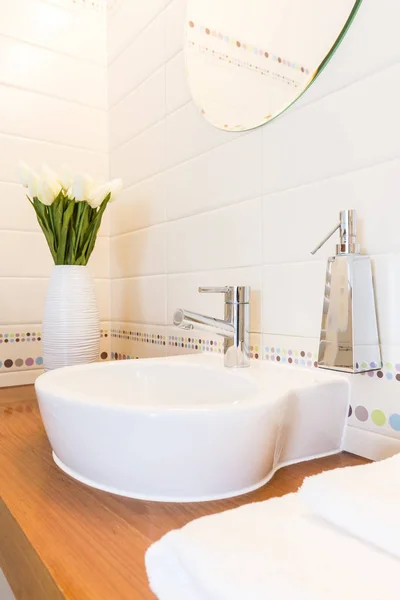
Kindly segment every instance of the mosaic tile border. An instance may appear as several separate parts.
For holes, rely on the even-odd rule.
[[[43,367],[43,358],[41,352],[42,331],[35,329],[24,329],[19,326],[17,331],[0,332],[0,352],[3,356],[0,360],[0,374],[11,372],[20,372],[35,369],[39,369]],[[102,348],[99,357],[100,360],[107,360],[110,354]],[[109,329],[100,329],[100,338],[109,338]],[[30,346],[26,346],[29,342]]]
[[[224,345],[223,340],[212,339],[184,336],[174,336],[170,335],[168,338],[168,346],[173,347],[189,349],[193,351],[199,350],[205,352],[211,352],[222,354]],[[250,358],[258,360],[260,357],[259,346],[250,345]]]
[[[276,347],[265,346],[264,351],[264,359],[294,366],[310,367],[317,367],[317,354],[308,351],[287,349]],[[400,364],[386,362],[381,370],[365,372],[360,373],[359,376],[374,378],[381,380],[394,381],[400,382]],[[367,368],[369,363],[361,363],[362,368]],[[372,362],[369,366],[376,369],[376,364]]]
[[[5,343],[5,344],[10,343],[27,343],[32,342],[41,341],[41,332],[32,332],[28,331],[27,333],[12,332],[6,333],[0,333],[0,344]]]
[[[134,341],[134,342],[161,345],[166,346],[166,337],[164,334],[150,333],[143,332],[125,329],[114,329],[116,328],[110,330],[112,339],[120,339]]]
[[[349,418],[353,415],[359,423],[365,423],[369,420],[374,426],[381,427],[387,426],[396,432],[400,432],[400,413],[394,413],[386,414],[380,409],[374,409],[370,411],[364,405],[357,405],[354,409],[350,404],[348,416]]]

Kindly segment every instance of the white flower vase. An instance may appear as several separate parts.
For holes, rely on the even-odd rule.
[[[86,266],[78,266],[64,265],[54,267],[52,272],[46,297],[42,332],[44,369],[47,371],[66,366],[95,362],[99,359],[100,343],[100,324],[95,291],[93,281]]]

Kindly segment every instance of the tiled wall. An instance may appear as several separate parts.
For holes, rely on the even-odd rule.
[[[65,162],[74,170],[88,172],[101,181],[108,177],[108,165],[105,12],[75,6],[72,0],[13,0],[2,7],[0,25],[0,306],[0,385],[29,382],[41,365],[40,331],[45,291],[52,264],[50,255],[34,214],[17,179],[16,166],[20,159],[37,168],[45,161],[57,170]],[[109,319],[109,225],[105,222],[91,265],[97,288],[102,321]]]
[[[111,208],[111,312],[114,355],[145,356],[193,350],[193,340],[170,328],[173,311],[178,305],[222,317],[222,297],[196,294],[198,285],[247,284],[253,287],[253,355],[294,364],[312,364],[317,350],[326,258],[335,252],[333,239],[313,258],[309,252],[337,220],[340,208],[355,208],[359,211],[361,248],[373,256],[380,330],[385,367],[379,374],[352,377],[352,412],[348,424],[396,438],[400,437],[400,313],[397,300],[400,292],[400,203],[398,198],[400,178],[400,72],[398,34],[400,7],[390,0],[365,0],[349,33],[326,70],[296,105],[271,124],[247,133],[227,133],[213,128],[200,116],[192,101],[186,83],[182,44],[185,21],[185,0],[121,0],[108,19],[109,142],[111,175],[123,177],[126,186],[122,200]],[[216,349],[195,332],[195,346]]]

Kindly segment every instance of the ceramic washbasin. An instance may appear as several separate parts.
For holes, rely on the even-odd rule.
[[[223,367],[221,356],[193,355],[155,359],[131,360],[69,367],[45,373],[36,380],[36,389],[41,413],[57,465],[71,476],[88,485],[113,493],[135,498],[162,501],[198,501],[225,498],[245,493],[264,485],[278,468],[286,464],[335,453],[341,451],[348,408],[348,381],[334,374],[253,361],[250,369],[231,370]]]

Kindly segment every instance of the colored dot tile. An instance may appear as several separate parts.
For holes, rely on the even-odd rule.
[[[389,423],[393,430],[394,429],[396,431],[400,431],[400,414],[394,413],[389,418]]]
[[[373,423],[378,426],[384,426],[386,422],[386,417],[384,413],[380,410],[374,410],[371,414],[371,418]]]
[[[360,406],[357,406],[354,412],[356,417],[359,421],[364,422],[368,420],[369,414],[367,409],[363,406],[359,405]]]

